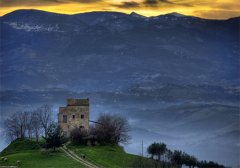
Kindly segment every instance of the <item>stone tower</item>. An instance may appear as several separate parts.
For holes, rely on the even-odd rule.
[[[63,134],[65,137],[69,137],[70,135],[70,131],[74,128],[89,129],[89,99],[67,99],[67,106],[65,107],[61,107],[59,108],[58,119],[58,123],[60,127],[63,132]]]

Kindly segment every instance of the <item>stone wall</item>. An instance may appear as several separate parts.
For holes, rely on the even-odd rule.
[[[70,135],[70,131],[74,128],[80,128],[89,129],[89,108],[88,99],[68,99],[67,104],[69,104],[65,107],[60,107],[59,110],[58,117],[58,121],[59,125],[63,132],[63,135],[69,137]],[[80,102],[84,102],[84,104],[78,103]],[[68,101],[71,100],[70,102]],[[65,122],[64,120],[65,117]],[[85,101],[82,101],[83,100]]]

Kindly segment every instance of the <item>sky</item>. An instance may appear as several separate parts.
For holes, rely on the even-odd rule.
[[[154,16],[167,13],[176,12],[187,15],[195,16],[203,18],[214,19],[227,19],[233,17],[240,16],[240,3],[238,3],[238,0],[0,0],[0,16],[4,15],[15,10],[22,9],[35,9],[53,12],[59,13],[70,14],[80,13],[94,11],[115,11],[127,13],[135,12],[142,15],[147,16]]]

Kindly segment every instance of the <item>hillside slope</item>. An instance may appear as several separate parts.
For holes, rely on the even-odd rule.
[[[73,151],[80,156],[84,154],[88,160],[98,165],[100,165],[104,167],[113,168],[118,168],[129,167],[131,164],[138,156],[126,153],[122,148],[115,146],[110,145],[108,146],[95,146],[91,147],[87,146],[81,146],[69,145],[68,148],[69,148]]]
[[[20,161],[21,168],[45,168],[49,167],[54,168],[84,168],[87,167],[68,156],[63,152],[60,149],[55,152],[43,150],[40,146],[40,144],[30,140],[18,139],[14,141],[0,153],[1,158],[0,161],[0,166],[17,166],[17,161]],[[100,167],[109,168],[115,168],[132,167],[135,161],[141,157],[126,153],[122,148],[115,146],[111,145],[107,146],[82,146],[68,145],[68,148],[75,152],[80,158],[83,155],[85,155],[87,161],[91,162]],[[150,159],[144,158],[144,162],[150,166],[150,168],[153,163]],[[3,157],[8,159],[8,161],[4,161]]]
[[[30,140],[18,139],[14,141],[0,153],[1,158],[0,162],[0,166],[18,166],[17,162],[19,159],[21,167],[22,168],[45,168],[49,167],[54,168],[84,168],[86,167],[68,157],[64,153],[59,150],[55,152],[50,152],[40,148],[40,144]],[[7,158],[9,160],[5,161],[4,162],[3,158]]]

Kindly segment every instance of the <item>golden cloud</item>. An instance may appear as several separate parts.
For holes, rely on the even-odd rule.
[[[1,5],[0,15],[3,15],[12,11],[19,9],[35,9],[47,11],[67,14],[71,14],[84,12],[97,11],[115,11],[127,13],[131,13],[133,11],[146,16],[154,16],[156,15],[174,12],[206,18],[215,19],[224,19],[226,18],[240,16],[240,3],[236,2],[239,0],[215,0],[214,2],[210,0],[0,0],[0,7]]]

